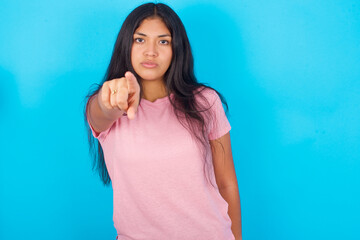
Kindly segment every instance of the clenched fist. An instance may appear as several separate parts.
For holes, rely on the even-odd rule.
[[[118,111],[120,117],[125,111],[129,119],[134,119],[136,114],[139,103],[140,91],[140,87],[134,74],[128,71],[125,73],[125,77],[113,79],[105,82],[98,93],[98,97],[97,97],[100,108],[106,113],[110,115],[114,115]]]

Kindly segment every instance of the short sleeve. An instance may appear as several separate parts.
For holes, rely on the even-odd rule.
[[[111,128],[110,126],[108,129],[107,129],[99,133],[96,132],[90,123],[89,120],[88,115],[87,117],[87,121],[90,128],[93,136],[101,142],[105,139],[109,132]]]
[[[209,140],[212,140],[220,138],[231,130],[231,126],[227,118],[220,98],[218,94],[214,91],[212,91],[212,92],[210,100],[211,107],[212,121],[210,125],[210,129],[208,137]]]

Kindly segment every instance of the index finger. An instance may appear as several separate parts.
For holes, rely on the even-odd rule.
[[[127,80],[128,87],[129,91],[129,96],[128,101],[129,105],[128,107],[127,114],[129,119],[134,119],[136,114],[139,103],[140,91],[140,87],[134,74],[128,71],[128,72],[125,73],[125,77]]]
[[[128,71],[125,73],[125,77],[127,80],[128,88],[129,92],[133,93],[134,92],[139,92],[140,90],[140,89],[139,85],[135,76],[132,72]]]

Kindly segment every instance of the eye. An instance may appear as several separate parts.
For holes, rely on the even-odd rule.
[[[135,38],[134,41],[139,43],[143,43],[141,42],[145,40],[141,38]]]
[[[168,45],[169,43],[169,41],[167,40],[160,40],[161,44]]]

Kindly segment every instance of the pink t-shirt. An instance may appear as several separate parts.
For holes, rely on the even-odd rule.
[[[152,102],[142,98],[134,120],[130,120],[125,116],[120,117],[110,128],[97,135],[91,125],[90,126],[94,137],[98,139],[103,149],[105,161],[112,182],[113,192],[113,219],[119,240],[235,240],[231,230],[231,220],[228,214],[228,204],[222,197],[217,189],[210,185],[204,176],[203,161],[200,150],[189,133],[176,118],[168,97],[164,97]],[[212,106],[217,120],[215,124],[209,123],[211,127],[207,137],[211,140],[219,138],[230,131],[231,127],[225,113],[220,99],[216,92],[210,89],[202,91]],[[214,174],[211,174],[212,182],[216,185]],[[209,152],[208,157],[212,156],[209,143],[208,148]]]

